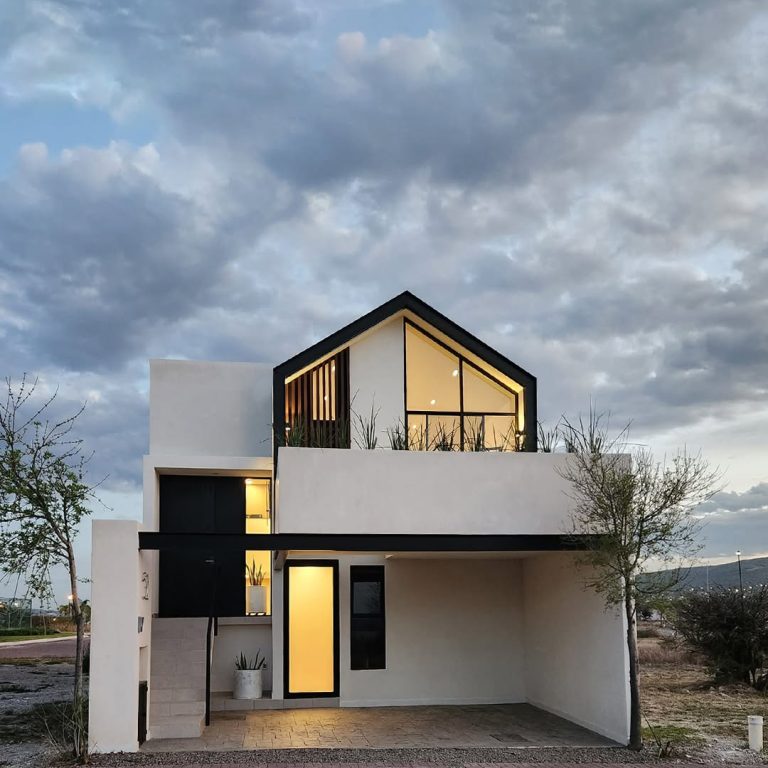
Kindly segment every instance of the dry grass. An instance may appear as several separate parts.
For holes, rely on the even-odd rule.
[[[696,656],[687,648],[673,639],[661,637],[638,638],[638,651],[641,665],[686,664],[696,663]]]
[[[744,684],[733,684],[715,687],[705,667],[694,663],[675,663],[641,664],[641,689],[644,714],[653,726],[686,734],[686,740],[708,742],[714,739],[725,739],[739,746],[746,743],[747,715],[761,715],[768,720],[768,694],[759,692]]]

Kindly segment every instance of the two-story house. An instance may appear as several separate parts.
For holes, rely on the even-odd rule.
[[[150,446],[144,461],[144,521],[93,521],[90,742],[95,751],[136,750],[141,740],[199,736],[217,711],[246,707],[332,706],[339,707],[526,702],[626,744],[629,709],[625,622],[585,586],[573,552],[588,542],[567,534],[571,498],[558,469],[569,455],[536,452],[536,378],[411,294],[405,292],[276,367],[264,364],[153,360],[150,366]],[[233,658],[258,651],[267,657],[264,699],[245,703],[232,699]]]

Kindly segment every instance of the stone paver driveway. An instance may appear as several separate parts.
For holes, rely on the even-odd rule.
[[[147,751],[207,751],[304,748],[346,748],[525,747],[591,747],[616,746],[613,742],[567,721],[526,704],[503,705],[439,706],[364,708],[328,708],[269,710],[240,713],[214,713],[211,725],[200,738],[150,741],[142,748]]]

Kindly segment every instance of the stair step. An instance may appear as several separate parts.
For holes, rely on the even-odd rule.
[[[199,715],[178,715],[174,716],[157,718],[157,720],[150,725],[149,734],[151,739],[197,738],[202,735],[204,718]]]

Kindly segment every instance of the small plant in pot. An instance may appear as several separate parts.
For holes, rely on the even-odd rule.
[[[246,575],[248,583],[247,592],[247,597],[248,613],[253,614],[262,614],[266,613],[266,586],[263,585],[264,575],[261,565],[256,569],[255,560],[252,560],[250,567],[246,562]]]
[[[242,651],[240,657],[235,659],[235,666],[233,692],[233,699],[258,699],[262,697],[263,689],[263,671],[267,666],[265,658],[259,649],[256,653],[255,659],[248,659]]]

